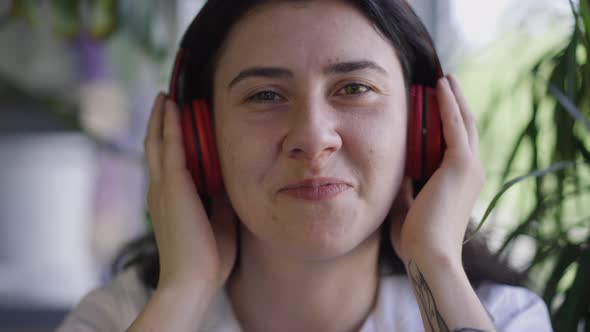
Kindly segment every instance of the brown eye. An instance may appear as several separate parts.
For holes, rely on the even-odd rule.
[[[261,91],[247,98],[247,101],[252,102],[260,102],[264,103],[282,101],[283,99],[281,96],[273,91]]]
[[[363,84],[357,83],[353,83],[346,86],[340,90],[338,94],[351,95],[359,95],[363,94],[367,92],[372,89],[368,86]]]

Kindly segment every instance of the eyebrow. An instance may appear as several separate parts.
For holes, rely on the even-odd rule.
[[[242,70],[228,85],[228,89],[230,89],[241,81],[251,77],[261,77],[278,79],[281,78],[293,78],[294,76],[293,72],[285,68],[277,67],[253,67]],[[329,65],[321,71],[326,75],[331,75],[348,73],[361,70],[369,69],[386,75],[387,71],[373,61],[365,60],[344,62]]]

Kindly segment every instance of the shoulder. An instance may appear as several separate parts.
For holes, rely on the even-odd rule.
[[[536,331],[552,331],[550,317],[546,304],[536,293],[524,287],[514,286],[490,282],[483,282],[476,291],[482,303],[493,317],[497,327],[503,331],[521,331],[525,330]]]
[[[129,268],[118,275],[109,283],[92,291],[82,298],[78,305],[70,312],[60,327],[56,332],[88,332],[111,331],[122,331],[126,329],[137,316],[144,306],[148,299],[149,295],[139,279],[136,269]]]
[[[494,321],[499,331],[511,332],[516,331],[536,331],[541,332],[552,331],[549,313],[544,302],[537,294],[526,288],[490,282],[483,282],[475,290],[481,302]],[[405,329],[409,330],[422,328],[419,308],[415,298],[410,280],[404,275],[390,275],[381,277],[379,297],[375,312],[376,318],[381,321],[384,326],[394,326],[399,329]]]

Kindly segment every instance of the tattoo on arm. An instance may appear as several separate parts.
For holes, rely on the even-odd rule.
[[[439,332],[451,332],[449,328],[436,305],[435,299],[429,286],[417,265],[411,260],[408,262],[408,271],[418,301],[426,316],[426,324],[428,324],[430,331]],[[454,332],[484,332],[483,330],[468,328],[461,328],[451,331]]]

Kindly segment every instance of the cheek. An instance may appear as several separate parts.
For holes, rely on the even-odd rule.
[[[361,158],[358,162],[362,162],[366,167],[379,169],[387,166],[390,173],[398,168],[398,164],[405,160],[406,145],[407,123],[405,113],[399,112],[383,112],[383,114],[367,117],[351,122],[351,126],[347,131],[353,134],[348,141],[350,148],[357,152],[351,154]]]
[[[220,161],[224,183],[232,205],[242,224],[255,234],[259,234],[261,230],[260,221],[272,220],[273,209],[268,182],[273,170],[273,166],[276,166],[276,136],[269,127],[265,128],[236,122],[223,128],[219,136],[220,148]]]
[[[352,168],[359,181],[359,196],[368,204],[374,207],[379,206],[387,207],[397,191],[405,172],[406,137],[407,129],[406,114],[402,112],[385,112],[355,122],[354,126],[349,129],[349,133],[355,133],[348,140],[349,155],[353,164]]]
[[[223,177],[228,191],[246,195],[245,190],[253,187],[252,184],[257,186],[263,182],[265,174],[272,165],[272,159],[276,151],[276,145],[272,139],[273,133],[263,127],[257,127],[247,123],[238,121],[227,122],[219,128],[218,140],[219,144],[218,148]]]

